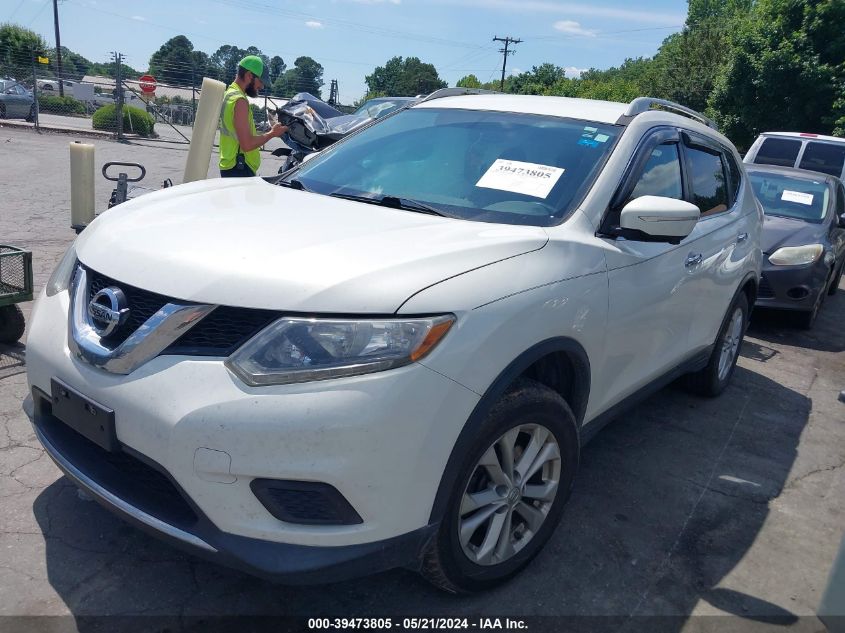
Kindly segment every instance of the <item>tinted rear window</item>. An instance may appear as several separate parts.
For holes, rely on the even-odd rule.
[[[810,142],[805,150],[804,154],[801,161],[800,168],[824,173],[838,177],[842,175],[843,165],[845,162],[845,143],[841,144],[834,144],[815,142]]]
[[[774,138],[766,138],[761,145],[755,158],[754,162],[758,164],[766,164],[791,167],[794,167],[799,152],[801,147],[801,140]]]
[[[728,210],[728,200],[725,174],[720,154],[708,152],[695,148],[687,147],[686,151],[690,172],[692,191],[692,202],[699,207],[702,217]]]

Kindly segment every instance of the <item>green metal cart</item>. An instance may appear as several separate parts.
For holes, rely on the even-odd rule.
[[[33,300],[32,252],[6,245],[0,245],[0,343],[10,344],[18,341],[23,335],[25,328],[25,322],[23,312],[17,304],[23,302]]]

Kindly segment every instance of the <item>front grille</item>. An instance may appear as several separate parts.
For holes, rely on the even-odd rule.
[[[176,354],[218,356],[226,356],[280,316],[274,311],[220,306],[166,349],[164,354]]]
[[[107,338],[103,342],[115,347],[121,344],[147,320],[169,301],[167,297],[131,286],[117,281],[88,268],[89,289],[88,294],[89,302],[101,290],[110,286],[118,287],[123,291],[128,301],[129,313],[129,318]]]
[[[88,477],[119,498],[148,514],[183,530],[188,530],[198,522],[198,517],[190,505],[167,476],[129,453],[123,451],[109,452],[84,437],[52,415],[52,409],[48,399],[37,395],[37,407],[36,424],[55,448],[71,463]]]
[[[259,331],[279,317],[280,313],[269,310],[219,306],[202,320],[168,347],[163,353],[208,356],[227,356]],[[182,300],[174,299],[123,283],[92,270],[88,268],[89,286],[89,301],[102,289],[111,286],[119,287],[126,295],[130,312],[127,321],[102,342],[113,348],[121,344],[148,319],[167,303],[172,302],[186,303]]]
[[[764,274],[761,279],[760,284],[758,290],[758,298],[774,298],[775,294],[767,279]]]

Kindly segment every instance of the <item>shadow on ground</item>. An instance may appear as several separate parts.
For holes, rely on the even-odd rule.
[[[768,514],[768,502],[781,493],[794,460],[799,438],[809,416],[810,402],[804,396],[754,372],[738,367],[731,387],[718,399],[696,399],[673,387],[662,391],[603,430],[583,451],[582,468],[563,522],[543,552],[522,575],[495,591],[468,597],[454,597],[433,589],[413,573],[399,570],[359,580],[319,587],[288,587],[275,585],[196,559],[141,533],[79,495],[64,477],[45,489],[35,501],[34,512],[46,539],[46,562],[49,581],[84,629],[89,616],[116,615],[202,616],[249,615],[335,616],[344,617],[384,615],[577,615],[608,616],[614,627],[634,628],[648,616],[661,616],[660,630],[677,631],[700,599],[744,618],[788,623],[795,617],[779,607],[750,596],[717,588],[718,583],[749,550]]]

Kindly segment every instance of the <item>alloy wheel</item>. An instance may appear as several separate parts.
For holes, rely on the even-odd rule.
[[[718,379],[721,381],[725,380],[736,358],[742,338],[743,330],[743,313],[740,308],[736,308],[732,316],[721,343],[721,352],[718,369]]]
[[[543,524],[556,498],[561,476],[561,452],[556,438],[546,427],[536,424],[524,424],[507,431],[488,448],[474,468],[462,497],[458,524],[459,540],[463,551],[470,561],[479,565],[495,565],[509,560],[528,544]]]

